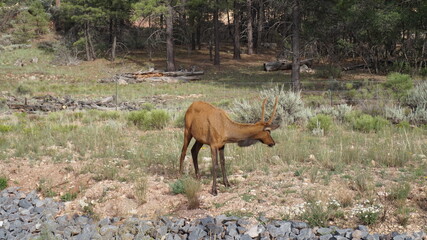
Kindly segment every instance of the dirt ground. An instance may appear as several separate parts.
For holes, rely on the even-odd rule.
[[[54,163],[49,160],[38,162],[33,162],[28,159],[11,159],[7,161],[0,161],[0,170],[9,180],[11,186],[18,186],[27,191],[37,189],[41,196],[49,190],[56,193],[55,199],[59,200],[67,193],[76,193],[77,197],[73,200],[65,203],[65,210],[62,214],[88,214],[87,206],[91,206],[91,211],[95,217],[134,216],[152,219],[159,216],[168,215],[192,219],[210,215],[230,214],[247,216],[253,219],[261,215],[276,219],[291,218],[300,211],[305,201],[302,196],[309,197],[314,191],[318,199],[327,202],[333,200],[341,201],[345,198],[355,198],[356,192],[340,178],[332,178],[328,185],[318,181],[313,182],[307,178],[295,176],[294,172],[287,165],[268,172],[258,171],[247,173],[237,170],[237,174],[229,176],[232,187],[227,189],[219,185],[219,194],[215,196],[210,195],[211,180],[205,176],[202,180],[203,188],[200,194],[201,207],[194,210],[188,210],[186,197],[181,194],[175,195],[171,193],[169,184],[177,180],[174,176],[168,179],[163,176],[153,175],[146,177],[147,188],[145,202],[138,201],[133,183],[110,180],[96,181],[94,175],[85,170],[88,166],[87,161],[83,162],[74,161],[67,163]],[[371,232],[388,233],[392,231],[409,232],[424,230],[427,223],[427,213],[420,209],[411,213],[408,225],[404,227],[398,224],[391,204],[380,200],[383,192],[377,190],[376,199],[385,205],[381,214],[385,214],[385,220],[370,227]],[[355,217],[350,216],[351,206],[344,209],[344,217],[336,221],[330,221],[329,224],[341,227],[354,227],[358,224]],[[426,188],[425,183],[413,187],[410,195],[405,204],[409,206],[416,206],[416,200],[425,195]],[[391,169],[385,174],[397,174],[397,169]],[[192,171],[189,165],[192,159],[186,159],[187,169]],[[121,171],[127,171],[129,165],[123,164]],[[354,199],[353,206],[359,202]],[[202,164],[202,168],[208,166]]]

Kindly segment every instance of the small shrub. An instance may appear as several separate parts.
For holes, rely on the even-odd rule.
[[[310,119],[307,126],[310,131],[314,131],[316,129],[321,129],[324,134],[325,134],[329,131],[331,127],[333,122],[331,117],[327,115],[321,114],[319,114],[314,117]]]
[[[8,186],[8,179],[4,177],[0,177],[0,191],[6,189]]]
[[[0,132],[3,133],[9,132],[12,131],[12,126],[6,125],[4,125],[0,124]]]
[[[75,199],[76,199],[77,195],[77,193],[66,193],[60,197],[63,202],[71,201]]]
[[[191,209],[195,209],[199,207],[200,206],[199,193],[201,189],[201,185],[200,182],[194,179],[189,177],[189,178],[184,179],[183,184],[185,196],[187,197],[188,203],[188,208]]]
[[[147,120],[147,125],[149,129],[163,129],[167,124],[169,122],[170,118],[169,114],[165,111],[163,110],[157,109],[149,112],[149,116]]]
[[[409,114],[408,118],[410,122],[421,125],[423,124],[427,124],[427,107],[425,108],[423,108],[419,107],[421,108],[416,108],[413,112]]]
[[[393,95],[399,100],[401,100],[406,96],[408,91],[413,87],[413,81],[410,75],[397,73],[391,73],[387,76],[387,80],[384,84],[384,87],[391,90]]]
[[[183,194],[185,192],[184,187],[184,183],[183,179],[179,179],[177,180],[173,183],[169,184],[170,189],[173,194]]]
[[[305,107],[299,92],[297,93],[290,91],[285,91],[284,86],[280,87],[278,86],[274,88],[261,91],[260,96],[261,99],[267,99],[267,103],[265,109],[265,120],[268,120],[272,111],[275,101],[276,95],[278,98],[278,102],[276,116],[273,122],[277,124],[282,124],[305,123],[313,115],[310,109]],[[262,106],[262,101],[258,100],[254,102],[249,102],[245,100],[236,100],[231,109],[234,119],[239,122],[248,123],[254,123],[260,121]]]
[[[391,121],[392,123],[396,124],[406,120],[407,118],[405,111],[405,109],[399,106],[395,106],[391,107],[386,107],[385,110],[385,117]]]
[[[185,112],[180,112],[175,115],[174,126],[178,128],[184,128],[185,126]]]
[[[20,95],[29,95],[33,93],[33,92],[32,88],[27,85],[22,85],[22,84],[18,86],[16,90],[16,93]]]
[[[358,218],[361,224],[368,225],[372,225],[376,223],[379,219],[380,213],[382,209],[381,205],[372,204],[369,200],[366,200],[365,202],[361,204],[357,204],[352,210],[352,214]]]
[[[157,109],[150,111],[144,110],[131,112],[128,117],[128,120],[138,127],[139,128],[145,130],[157,129],[161,129],[165,127],[169,121],[170,120],[170,116],[169,115],[166,111]]]
[[[353,129],[355,130],[363,132],[367,132],[376,131],[376,132],[380,131],[390,124],[389,123],[386,119],[378,116],[374,117],[370,115],[366,114],[362,114],[358,116],[357,116],[351,120],[350,119]]]
[[[331,65],[328,65],[317,70],[315,75],[319,78],[331,78],[336,79],[341,78],[342,74],[342,71],[340,67]]]

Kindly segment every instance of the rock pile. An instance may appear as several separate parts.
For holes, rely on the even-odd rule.
[[[316,227],[312,228],[303,222],[260,219],[262,223],[254,223],[243,218],[222,215],[215,217],[207,217],[192,221],[180,218],[161,217],[160,219],[151,221],[133,217],[125,219],[117,217],[104,219],[97,221],[89,217],[77,215],[71,216],[56,216],[64,205],[48,198],[42,200],[38,198],[35,192],[23,193],[17,188],[9,188],[0,192],[0,239],[74,239],[78,240],[95,239],[119,239],[123,240],[140,239],[156,239],[175,240],[188,239],[192,240],[205,239],[239,239],[243,240],[258,239],[290,239],[303,240],[307,239],[330,240],[362,239],[369,240],[379,240],[386,239],[403,240],[407,239],[420,240],[426,239],[426,233],[422,232],[410,234],[400,234],[396,232],[386,235],[370,234],[367,227],[361,225],[354,229],[341,229],[336,227],[320,228]]]

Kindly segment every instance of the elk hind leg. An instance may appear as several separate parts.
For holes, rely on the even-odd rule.
[[[198,179],[202,178],[200,176],[198,165],[198,154],[200,150],[203,145],[204,144],[200,142],[196,140],[196,141],[193,146],[191,150],[192,158],[195,171],[196,177]]]
[[[184,133],[184,141],[181,154],[180,157],[180,163],[179,172],[181,176],[183,173],[183,164],[186,154],[187,149],[192,137],[191,132],[190,134],[188,130],[185,130]]]
[[[223,147],[219,149],[220,161],[221,165],[221,169],[223,178],[223,182],[226,187],[230,187],[231,186],[227,178],[226,173],[225,163],[224,150],[225,147]]]
[[[213,178],[212,191],[212,195],[217,195],[217,188],[216,175],[218,163],[217,158],[218,149],[214,147],[211,146],[212,164],[212,174]]]

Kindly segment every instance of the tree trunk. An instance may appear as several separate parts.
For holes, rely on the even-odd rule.
[[[253,28],[252,24],[253,20],[252,13],[252,0],[247,0],[248,16],[247,32],[248,50],[248,54],[250,55],[254,53],[253,44]]]
[[[111,54],[111,61],[115,62],[113,61],[115,61],[116,53],[116,49],[117,37],[115,34],[113,37],[112,49]]]
[[[218,17],[219,13],[218,6],[218,0],[216,0],[216,5],[214,11],[213,17],[214,25],[214,43],[215,47],[214,60],[214,65],[220,65],[220,61],[219,44],[219,24]]]
[[[259,7],[258,16],[257,33],[257,38],[256,45],[255,50],[256,48],[256,53],[258,53],[259,48],[261,44],[262,38],[262,34],[264,19],[264,0],[259,0]]]
[[[91,61],[92,60],[89,48],[89,44],[88,37],[89,39],[88,32],[88,23],[85,23],[84,27],[85,43],[86,60],[89,61]]]
[[[173,36],[173,7],[172,7],[169,2],[168,9],[168,13],[166,16],[166,35],[167,65],[167,71],[175,71],[174,47]]]
[[[57,0],[55,1],[56,3],[56,7],[58,7],[59,8],[61,4],[61,0]]]
[[[198,47],[198,50],[201,50],[201,19],[200,17],[198,23],[197,21],[196,30],[196,43]]]
[[[234,45],[233,43],[234,48],[233,55],[233,59],[241,59],[240,53],[241,55],[240,46],[240,14],[239,7],[237,1],[238,0],[235,0],[234,3]]]
[[[296,91],[300,91],[300,0],[294,0],[293,2],[292,17],[292,67],[291,80],[293,84],[293,91],[298,92]]]

